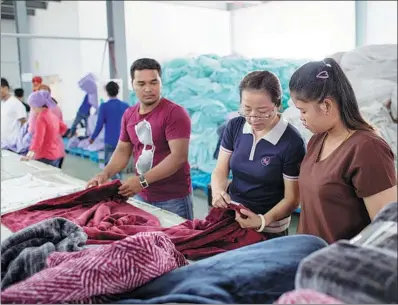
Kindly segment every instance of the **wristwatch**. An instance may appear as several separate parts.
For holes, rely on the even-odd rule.
[[[147,181],[144,176],[145,175],[139,175],[139,180],[142,187],[143,189],[144,187],[144,189],[149,187],[149,185]]]

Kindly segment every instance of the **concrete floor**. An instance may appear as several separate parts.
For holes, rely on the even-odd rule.
[[[85,159],[71,155],[66,155],[62,168],[65,173],[71,176],[87,181],[101,171],[98,164],[93,162],[88,159]],[[199,190],[194,190],[194,217],[196,218],[203,219],[207,216],[209,209],[207,202],[207,196],[203,191]],[[294,215],[292,218],[292,222],[288,232],[293,235],[296,231],[298,220],[298,215]]]

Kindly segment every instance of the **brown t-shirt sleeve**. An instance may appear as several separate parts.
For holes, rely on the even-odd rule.
[[[383,191],[396,185],[397,181],[396,172],[394,162],[394,155],[388,144],[381,139],[374,138],[366,140],[358,146],[353,157],[351,164],[352,175],[351,180],[358,197],[363,198],[371,196]]]

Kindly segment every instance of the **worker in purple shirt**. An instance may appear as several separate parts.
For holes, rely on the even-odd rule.
[[[115,81],[111,81],[104,87],[110,100],[100,105],[99,110],[98,117],[95,129],[89,141],[91,145],[99,134],[104,126],[105,124],[105,128],[104,153],[105,165],[107,165],[111,159],[112,155],[115,150],[119,139],[121,128],[121,123],[124,112],[129,108],[128,104],[118,99],[117,96],[119,92],[119,86]],[[119,173],[112,177],[112,180],[121,179],[120,173]]]

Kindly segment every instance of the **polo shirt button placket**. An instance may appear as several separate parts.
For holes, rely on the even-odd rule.
[[[250,153],[249,160],[252,161],[254,160],[254,156],[257,143],[258,142],[255,142],[254,138],[253,141],[252,147]]]

